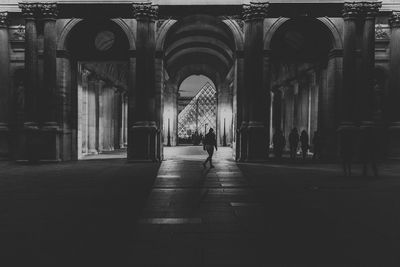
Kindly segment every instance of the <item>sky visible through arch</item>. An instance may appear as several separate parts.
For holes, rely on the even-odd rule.
[[[179,92],[181,97],[194,97],[204,85],[208,82],[215,88],[215,86],[211,80],[207,77],[203,75],[192,75],[185,79],[182,83],[179,89]]]

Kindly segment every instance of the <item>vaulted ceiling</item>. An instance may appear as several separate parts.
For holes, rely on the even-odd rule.
[[[193,74],[203,74],[208,76],[212,76],[218,74],[222,76],[226,75],[232,67],[234,60],[234,56],[235,46],[232,34],[228,27],[222,21],[215,17],[203,15],[195,15],[182,19],[173,25],[168,33],[164,46],[165,60],[165,65],[170,78],[180,73],[185,76]],[[187,77],[181,77],[181,80]]]

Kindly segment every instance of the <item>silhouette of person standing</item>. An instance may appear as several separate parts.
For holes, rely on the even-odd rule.
[[[290,134],[289,135],[289,139],[290,153],[290,157],[291,159],[295,159],[299,141],[299,135],[297,129],[298,128],[293,128]]]
[[[276,158],[279,159],[282,157],[283,150],[286,144],[286,141],[284,136],[281,130],[279,129],[274,133],[273,138],[273,151]]]
[[[363,167],[363,176],[367,176],[367,168],[370,163],[372,168],[373,174],[376,178],[378,175],[378,169],[376,160],[378,152],[378,139],[377,132],[375,128],[371,126],[367,126],[360,129],[360,140],[359,147],[360,159],[362,163]]]
[[[301,133],[300,139],[301,145],[302,155],[303,159],[306,159],[307,154],[309,147],[309,138],[308,134],[304,129]]]
[[[322,150],[322,140],[318,130],[314,132],[313,141],[312,139],[313,147],[313,155],[312,159],[315,160],[316,160],[318,156],[318,158],[321,158]]]
[[[345,177],[346,176],[351,176],[351,168],[354,151],[353,147],[354,137],[354,132],[353,130],[349,128],[350,129],[343,129],[339,131],[339,152],[342,159],[342,165]]]
[[[216,136],[214,132],[213,128],[210,128],[208,133],[205,135],[203,145],[208,154],[208,158],[206,160],[203,164],[204,167],[206,167],[207,162],[210,162],[210,168],[214,168],[214,166],[212,163],[212,158],[214,151],[214,146],[217,151],[217,147]]]

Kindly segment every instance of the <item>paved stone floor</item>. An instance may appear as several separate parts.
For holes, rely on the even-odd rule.
[[[104,159],[45,165],[20,165],[8,162],[0,162],[0,258],[1,266],[280,266],[400,266],[400,162],[387,162],[380,165],[380,179],[357,176],[347,178],[342,176],[339,168],[334,164],[318,164],[300,160],[294,163],[235,163],[231,158],[231,149],[219,148],[215,158],[215,169],[204,168],[201,164],[205,157],[201,147],[180,147],[165,149],[165,160],[160,164],[131,164],[122,159]],[[355,168],[355,174],[360,173],[360,168]]]

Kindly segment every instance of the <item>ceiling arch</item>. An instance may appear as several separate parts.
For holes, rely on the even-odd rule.
[[[206,66],[204,65],[212,66],[213,71],[217,71],[222,75],[226,75],[233,65],[235,53],[235,39],[231,30],[223,21],[216,17],[205,15],[194,15],[184,18],[171,25],[167,34],[164,44],[165,66],[168,73],[171,77],[179,72],[185,67],[197,65]]]

